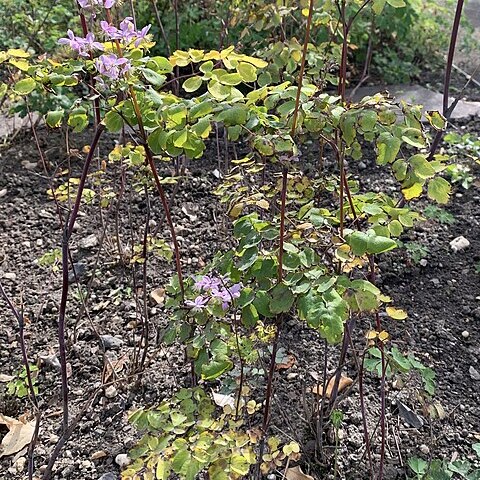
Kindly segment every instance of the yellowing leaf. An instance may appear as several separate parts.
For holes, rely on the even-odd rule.
[[[392,307],[386,307],[386,312],[388,316],[394,319],[399,320],[403,320],[407,318],[407,313],[403,310]]]
[[[415,183],[415,184],[408,188],[402,189],[402,192],[406,200],[410,200],[414,198],[416,198],[420,196],[423,190],[423,185],[419,183]]]
[[[368,340],[372,340],[376,338],[378,334],[379,333],[375,330],[371,330],[367,332],[366,337]]]
[[[378,339],[383,342],[385,342],[389,337],[389,333],[386,331],[384,330],[378,334]]]

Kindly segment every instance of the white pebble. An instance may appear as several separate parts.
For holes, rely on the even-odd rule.
[[[127,454],[118,454],[115,458],[115,463],[122,469],[126,467],[131,463],[131,459],[129,458]]]
[[[459,236],[450,242],[450,246],[452,250],[456,253],[460,251],[464,250],[470,246],[470,244],[469,240],[462,236]]]
[[[467,330],[463,330],[461,334],[464,339],[465,337],[465,339],[469,337],[470,334],[469,333]]]

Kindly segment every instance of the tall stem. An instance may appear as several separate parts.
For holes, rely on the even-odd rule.
[[[448,121],[456,104],[452,104],[452,109],[449,109],[449,91],[454,57],[462,13],[464,4],[464,0],[457,0],[456,10],[452,29],[445,73],[443,97],[443,115]],[[429,154],[429,160],[432,160],[439,146],[443,136],[443,130],[438,130],[432,143]]]

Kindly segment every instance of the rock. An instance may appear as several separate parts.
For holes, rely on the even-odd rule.
[[[82,262],[77,262],[73,264],[73,270],[74,271],[70,270],[68,276],[68,280],[69,284],[74,283],[77,279],[79,282],[84,275],[86,271],[86,264]]]
[[[115,458],[115,463],[122,469],[126,467],[131,463],[131,459],[129,458],[127,454],[118,454]]]
[[[94,247],[98,246],[99,242],[99,241],[96,234],[91,234],[79,240],[78,244],[79,248],[86,249],[94,248]]]
[[[420,415],[416,414],[413,410],[403,403],[398,400],[396,402],[399,412],[400,417],[409,425],[414,428],[418,429],[423,427],[424,421]]]
[[[424,455],[428,455],[430,452],[430,450],[428,446],[424,444],[421,444],[419,448],[420,452],[424,454]]]
[[[108,472],[104,474],[97,480],[118,480],[119,477],[114,473],[110,472]]]
[[[115,397],[116,396],[118,392],[114,385],[110,385],[110,386],[106,388],[105,392],[105,396],[110,399]]]
[[[467,330],[463,330],[461,334],[464,339],[467,339],[469,336],[470,335],[468,331]]]
[[[24,457],[19,457],[21,458],[18,458],[14,465],[16,472],[20,473],[24,471],[27,461],[28,460]]]
[[[462,236],[459,236],[450,242],[450,246],[454,253],[456,253],[464,250],[470,246],[470,244],[469,240]]]
[[[0,198],[1,198],[7,194],[7,189],[5,188],[1,190],[0,191]]]
[[[11,272],[6,272],[8,273],[4,273],[3,278],[7,279],[8,280],[15,281],[17,277],[15,273]]]
[[[117,349],[121,347],[124,343],[124,341],[120,338],[107,334],[103,335],[100,335],[100,339],[104,348],[107,350],[110,349]]]
[[[95,452],[91,455],[91,459],[93,460],[97,460],[103,458],[107,456],[107,454],[105,451],[101,450]]]
[[[469,369],[469,373],[472,379],[476,381],[480,381],[480,373],[472,366],[470,366]]]
[[[358,163],[358,169],[361,170],[365,170],[367,167],[366,163],[362,161]]]
[[[422,267],[426,267],[428,263],[427,259],[421,259],[419,263]]]
[[[294,380],[298,375],[298,373],[290,372],[292,373],[288,373],[286,378],[288,379],[286,380]]]
[[[440,280],[437,278],[432,278],[431,281],[435,286],[439,286],[440,284]]]
[[[51,434],[53,435],[50,435],[49,439],[49,443],[52,444],[56,444],[58,442],[59,438],[59,436],[55,434]]]

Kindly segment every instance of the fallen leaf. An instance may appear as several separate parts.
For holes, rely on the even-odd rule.
[[[418,429],[423,427],[424,423],[422,417],[414,412],[411,408],[401,402],[398,399],[396,403],[398,408],[400,417],[407,423],[414,428]]]
[[[235,408],[235,399],[233,396],[216,393],[212,391],[213,397],[215,404],[222,408],[226,406],[230,406],[232,409]]]
[[[339,382],[338,389],[338,394],[353,383],[353,380],[347,376],[341,375]],[[331,398],[332,393],[335,383],[335,376],[330,379],[326,388],[325,395],[327,398]],[[322,387],[321,385],[315,385],[310,391],[320,396],[322,395],[321,391]]]
[[[106,359],[106,364],[104,382],[106,383],[110,380],[113,375],[117,376],[123,369],[127,363],[128,359],[126,355],[117,360]]]
[[[35,422],[23,422],[14,418],[8,417],[0,414],[0,424],[6,425],[9,431],[2,440],[0,447],[0,457],[12,455],[19,451],[31,442],[35,427]]]
[[[276,363],[275,367],[277,370],[288,369],[289,369],[295,364],[296,360],[294,356],[290,354],[289,354],[282,358],[282,360],[278,363]]]
[[[306,474],[302,471],[300,466],[295,466],[297,467],[292,467],[287,469],[285,473],[285,478],[288,480],[316,480],[311,476]]]
[[[0,374],[0,382],[4,383],[12,381],[15,377],[10,375],[2,374]]]
[[[161,287],[159,287],[155,289],[150,293],[150,297],[159,305],[163,304],[165,299],[165,289]]]
[[[386,307],[386,312],[388,316],[396,320],[403,320],[407,318],[407,313],[403,310],[392,307]]]

